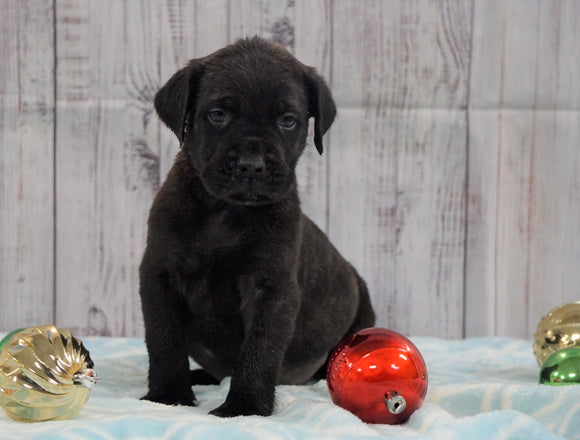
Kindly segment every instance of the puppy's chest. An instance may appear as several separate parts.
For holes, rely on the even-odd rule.
[[[226,213],[203,220],[192,225],[186,239],[181,242],[181,252],[179,252],[179,262],[174,277],[175,282],[179,285],[179,289],[193,308],[207,308],[224,307],[234,309],[238,307],[235,296],[238,274],[247,258],[248,241],[245,231],[236,226]]]
[[[187,226],[188,233],[182,243],[184,256],[188,258],[190,266],[203,266],[212,265],[215,258],[224,255],[235,253],[237,249],[243,246],[245,241],[243,229],[239,227],[229,214],[225,213],[219,214],[199,219],[195,222]]]

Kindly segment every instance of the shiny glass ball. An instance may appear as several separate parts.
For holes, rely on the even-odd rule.
[[[575,347],[561,350],[551,354],[547,359],[540,370],[539,383],[545,385],[556,386],[580,384],[580,347]]]
[[[336,349],[328,363],[327,382],[330,394],[334,403],[353,413],[365,422],[395,424],[402,423],[408,419],[412,413],[422,405],[427,391],[428,379],[425,363],[417,347],[406,337],[396,332],[381,328],[370,328],[358,332],[346,338]]]

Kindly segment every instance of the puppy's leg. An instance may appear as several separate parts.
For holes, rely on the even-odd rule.
[[[142,270],[140,290],[145,327],[147,348],[149,356],[149,391],[144,399],[166,404],[195,406],[195,397],[191,388],[191,383],[188,358],[179,313],[180,308],[177,302],[177,295],[169,286],[169,279]]]
[[[298,288],[296,281],[291,280],[286,276],[275,277],[269,280],[246,278],[240,285],[242,289],[242,312],[244,316],[246,335],[239,360],[233,372],[229,392],[224,403],[210,413],[222,417],[232,417],[242,415],[270,415],[274,409],[275,388],[285,352],[292,336],[299,307]],[[273,274],[274,270],[263,272]]]

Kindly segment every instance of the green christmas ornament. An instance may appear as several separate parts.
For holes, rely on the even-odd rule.
[[[580,347],[563,349],[552,354],[547,358],[540,371],[539,384],[554,386],[573,385],[580,384]]]

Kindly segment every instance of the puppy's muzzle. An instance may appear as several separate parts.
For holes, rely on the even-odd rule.
[[[234,203],[247,205],[271,203],[281,199],[290,191],[294,183],[293,174],[280,155],[280,150],[275,143],[259,138],[251,137],[238,142],[234,139],[230,139],[222,144],[214,156],[201,173],[203,182],[209,192],[222,199],[228,200]]]
[[[273,193],[272,167],[270,162],[267,164],[260,149],[256,149],[249,148],[236,153],[230,153],[229,158],[231,181],[230,185],[231,197],[234,201],[245,203],[263,203],[271,200]]]

